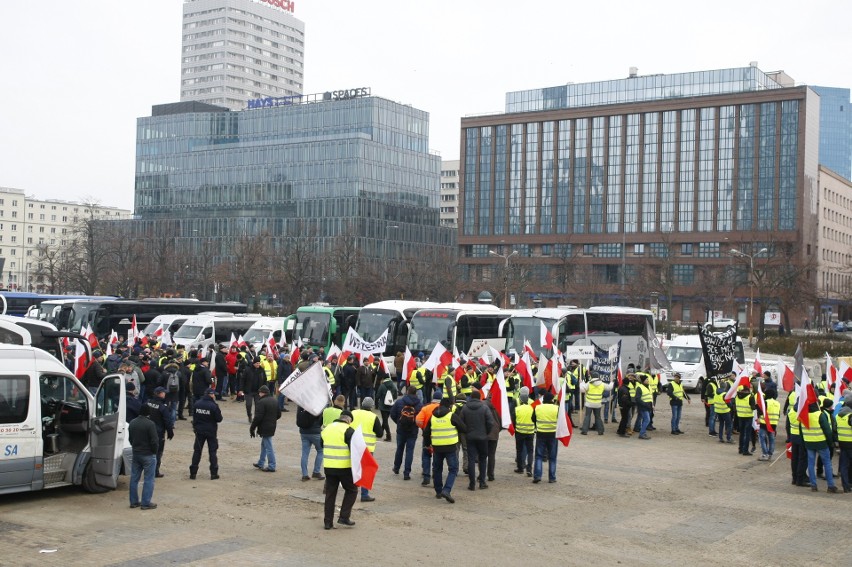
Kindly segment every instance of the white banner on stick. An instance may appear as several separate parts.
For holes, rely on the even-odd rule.
[[[573,359],[582,360],[590,360],[594,358],[594,347],[590,345],[588,346],[566,346],[565,351],[565,358],[569,360]]]
[[[319,416],[327,405],[331,397],[330,387],[319,362],[315,362],[303,372],[296,370],[281,384],[278,390],[314,416]]]

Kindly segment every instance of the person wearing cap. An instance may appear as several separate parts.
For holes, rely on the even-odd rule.
[[[201,458],[201,454],[205,444],[207,445],[210,468],[211,481],[219,478],[217,453],[218,447],[218,440],[217,435],[218,425],[223,419],[221,411],[215,400],[216,391],[212,388],[208,388],[200,400],[196,402],[193,408],[193,429],[195,433],[194,449],[190,469],[190,479],[195,480]]]
[[[672,413],[671,424],[671,435],[679,435],[684,433],[679,428],[682,412],[683,400],[686,399],[687,404],[691,404],[691,400],[681,384],[681,373],[675,372],[673,376],[673,380],[665,388],[666,392],[670,399],[670,404]]]
[[[254,438],[257,433],[261,438],[261,447],[260,456],[257,462],[253,463],[254,467],[266,472],[276,472],[276,460],[272,440],[276,430],[277,421],[282,416],[276,399],[270,395],[269,385],[264,385],[259,388],[259,399],[256,406],[255,415],[250,426],[250,437]]]
[[[373,412],[374,402],[373,398],[368,396],[361,400],[361,408],[352,411],[353,419],[351,426],[354,430],[360,426],[362,430],[362,434],[369,452],[374,454],[377,438],[382,436],[382,427],[377,415]],[[370,494],[367,488],[361,486],[361,502],[371,502],[375,500]]]
[[[130,508],[140,507],[144,510],[154,509],[158,506],[151,501],[154,492],[158,445],[156,425],[149,419],[150,411],[150,406],[142,405],[139,414],[128,426],[129,441],[132,447],[132,461],[130,474],[129,491]],[[143,488],[140,502],[138,490],[138,483],[144,471]]]
[[[595,419],[594,425],[598,435],[604,435],[604,421],[602,420],[601,409],[604,392],[610,392],[614,385],[610,380],[605,384],[597,374],[596,374],[592,376],[590,381],[581,383],[581,392],[585,394],[585,410],[583,422],[581,428],[581,435],[587,435],[590,425],[592,414]]]
[[[430,403],[423,405],[415,417],[415,421],[417,425],[421,430],[425,430],[425,428],[428,424],[432,414],[439,405],[442,398],[442,393],[436,390]],[[424,441],[421,451],[421,457],[422,479],[421,486],[427,486],[431,485],[432,459],[433,452],[428,444]]]
[[[432,473],[436,498],[442,498],[451,504],[455,502],[451,492],[458,473],[458,461],[457,448],[459,441],[458,429],[462,427],[459,413],[453,411],[452,398],[446,397],[441,399],[438,407],[432,412],[424,429],[423,444],[431,449],[429,454],[433,454]],[[443,477],[443,465],[446,460],[448,473],[445,481]]]
[[[321,434],[323,448],[325,477],[324,529],[329,530],[333,528],[333,524],[336,500],[339,486],[343,486],[344,494],[337,523],[349,526],[354,526],[355,522],[351,520],[351,512],[358,495],[358,490],[353,481],[351,465],[351,439],[354,431],[350,426],[353,416],[349,410],[343,410],[337,419],[326,427]]]
[[[514,414],[515,441],[516,447],[516,467],[513,472],[522,474],[526,471],[528,477],[532,477],[532,468],[534,449],[534,442],[535,424],[532,418],[534,409],[529,402],[529,388],[525,386],[520,388],[518,405],[516,406]]]
[[[174,437],[174,423],[171,410],[165,400],[167,390],[161,386],[155,388],[153,392],[153,396],[145,402],[151,409],[150,416],[157,429],[159,444],[157,455],[156,477],[161,479],[164,475],[160,472],[166,437],[170,440]]]

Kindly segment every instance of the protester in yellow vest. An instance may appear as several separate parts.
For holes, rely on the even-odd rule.
[[[356,409],[352,411],[353,419],[351,426],[354,430],[361,426],[364,439],[370,453],[375,452],[377,438],[382,436],[382,428],[381,423],[377,415],[373,412],[374,404],[374,400],[368,396],[362,400],[360,409]],[[361,487],[361,502],[371,502],[376,499],[370,495],[368,489]]]
[[[454,411],[452,401],[449,397],[441,398],[440,404],[433,411],[424,430],[423,444],[431,449],[429,453],[433,455],[432,474],[436,498],[442,498],[451,503],[455,502],[451,492],[458,473],[458,463],[457,448],[459,441],[458,429],[462,427],[459,413]],[[443,479],[443,464],[446,460],[448,472],[446,480]]]
[[[519,399],[518,404],[515,408],[513,419],[514,421],[516,449],[516,467],[514,472],[521,474],[526,473],[528,477],[532,477],[532,467],[534,451],[534,442],[535,424],[532,417],[534,409],[529,402],[529,389],[525,386],[520,388]]]
[[[828,416],[820,410],[819,404],[811,403],[808,407],[808,422],[807,426],[800,420],[799,426],[803,441],[808,454],[808,475],[812,492],[818,491],[817,482],[816,463],[817,455],[822,458],[825,468],[825,476],[828,486],[828,492],[833,493],[838,492],[834,480],[828,443],[833,441],[833,433]]]
[[[581,392],[585,392],[585,412],[583,422],[581,428],[581,434],[586,436],[590,426],[591,416],[594,415],[595,421],[594,426],[599,435],[604,435],[604,424],[601,414],[601,408],[603,401],[604,392],[610,392],[613,387],[613,382],[604,383],[599,376],[594,375],[589,382],[583,381],[581,384]]]
[[[352,477],[350,445],[354,430],[350,427],[353,417],[351,412],[344,410],[337,419],[324,429],[321,434],[323,446],[325,478],[324,529],[329,530],[334,527],[333,522],[338,487],[342,486],[344,490],[344,495],[337,523],[353,527],[355,523],[350,518],[353,505],[357,499],[358,491]]]
[[[753,414],[755,406],[754,398],[749,387],[743,386],[739,386],[735,399],[735,407],[739,433],[739,454],[746,456],[753,455],[749,448],[749,444],[751,443]]]
[[[732,436],[732,422],[731,409],[725,399],[725,395],[729,388],[728,382],[724,380],[720,380],[720,384],[715,387],[715,395],[713,399],[715,415],[716,414],[719,442],[733,443]]]
[[[543,461],[546,454],[548,461],[548,483],[556,483],[556,472],[558,445],[556,437],[558,414],[558,403],[551,392],[545,392],[543,402],[535,407],[532,418],[535,425],[536,438],[534,467],[533,468],[533,483],[540,483],[543,472]]]
[[[691,400],[684,390],[681,381],[681,374],[676,372],[673,376],[673,380],[667,386],[666,391],[670,398],[670,404],[672,413],[671,424],[671,435],[679,435],[684,433],[679,428],[679,424],[681,419],[683,403],[684,398],[690,404]]]
[[[770,390],[764,394],[765,402],[765,415],[762,407],[756,406],[759,426],[758,435],[762,453],[758,460],[763,461],[769,461],[772,457],[774,453],[776,433],[780,415],[781,408],[780,404],[777,400],[777,390]],[[772,431],[770,432],[766,425],[767,418]]]

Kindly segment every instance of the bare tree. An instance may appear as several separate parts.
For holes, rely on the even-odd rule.
[[[83,201],[83,214],[73,224],[70,234],[70,241],[66,247],[69,272],[68,277],[68,284],[72,289],[89,295],[93,295],[101,291],[100,280],[101,272],[107,267],[110,251],[104,223],[97,219],[95,213],[98,201],[89,198]]]
[[[37,247],[38,258],[36,271],[34,273],[37,283],[37,287],[42,287],[47,293],[54,294],[66,290],[65,283],[67,276],[65,269],[66,265],[62,258],[63,254],[63,248],[57,245],[39,244]]]

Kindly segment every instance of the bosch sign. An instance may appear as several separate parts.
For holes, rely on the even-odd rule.
[[[295,2],[288,0],[262,0],[262,1],[271,5],[282,9],[283,10],[288,11],[292,13],[294,12]]]
[[[343,90],[337,90],[324,93],[323,100],[343,100],[370,96],[370,88],[366,87],[358,88]]]

